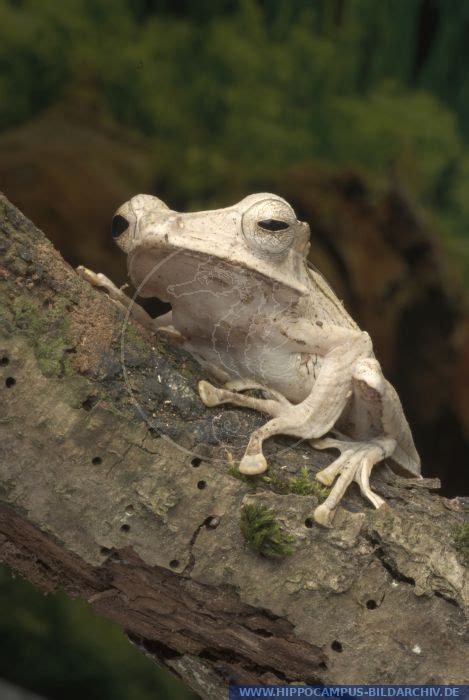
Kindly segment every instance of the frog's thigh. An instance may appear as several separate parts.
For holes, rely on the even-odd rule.
[[[375,358],[365,358],[357,361],[353,374],[354,386],[359,393],[364,387],[368,387],[373,392],[371,396],[375,400],[377,396],[383,396],[385,392],[385,381],[380,364]],[[365,390],[364,396],[365,398],[370,395]]]
[[[354,370],[352,382],[353,399],[350,410],[349,418],[354,427],[353,436],[358,439],[364,439],[368,437],[383,434],[382,418],[383,414],[383,402],[386,392],[386,383],[380,366],[377,360],[373,358],[367,358],[358,361]]]

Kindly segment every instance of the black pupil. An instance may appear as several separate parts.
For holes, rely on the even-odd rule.
[[[126,218],[118,214],[113,217],[111,230],[113,238],[118,238],[128,227],[129,223]]]
[[[274,219],[265,219],[267,220],[262,220],[258,222],[259,227],[266,230],[271,231],[276,231],[285,230],[289,228],[288,224],[282,221]]]

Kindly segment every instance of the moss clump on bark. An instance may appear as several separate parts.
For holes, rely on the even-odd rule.
[[[314,479],[307,468],[303,467],[297,476],[287,478],[283,478],[275,474],[271,476],[263,477],[263,481],[269,484],[275,493],[284,494],[293,494],[307,496],[315,495],[321,502],[326,499],[330,492],[330,488],[324,486]]]
[[[45,310],[40,310],[38,306],[25,296],[18,296],[13,303],[13,308],[16,325],[28,335],[32,342],[36,359],[42,373],[48,377],[68,376],[74,373],[70,360],[66,353],[72,349],[67,337],[69,323],[68,300],[57,295],[52,306]]]
[[[240,525],[243,536],[248,545],[251,549],[268,558],[273,558],[278,559],[292,554],[294,550],[293,545],[295,539],[283,530],[275,518],[273,511],[265,506],[258,504],[247,504],[242,508]]]
[[[469,523],[462,523],[454,527],[453,531],[454,537],[454,542],[457,549],[462,553],[465,560],[469,562]]]

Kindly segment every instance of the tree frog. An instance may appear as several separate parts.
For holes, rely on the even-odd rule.
[[[396,390],[385,378],[374,354],[370,336],[358,327],[322,275],[308,261],[310,230],[308,224],[299,220],[290,204],[279,196],[268,193],[252,194],[231,207],[187,213],[177,213],[155,196],[138,194],[120,207],[112,220],[112,236],[127,256],[129,275],[141,297],[156,297],[170,303],[171,311],[153,319],[103,275],[80,267],[78,272],[93,284],[104,288],[116,303],[126,308],[153,332],[166,332],[176,339],[196,358],[213,383],[203,379],[198,384],[199,395],[207,407],[230,404],[260,411],[268,417],[267,423],[252,433],[238,468],[244,475],[259,475],[267,469],[262,443],[271,436],[282,434],[308,440],[317,449],[337,448],[341,455],[315,477],[332,488],[328,497],[313,511],[316,522],[331,527],[337,507],[352,480],[357,482],[364,497],[378,509],[385,501],[370,489],[369,478],[374,465],[388,457],[397,471],[420,479],[420,460]],[[256,389],[257,397],[245,392]]]

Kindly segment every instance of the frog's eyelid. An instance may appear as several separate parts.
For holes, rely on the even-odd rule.
[[[256,223],[262,229],[274,232],[275,231],[287,230],[291,226],[284,221],[278,219],[270,218],[268,219],[260,220]]]

